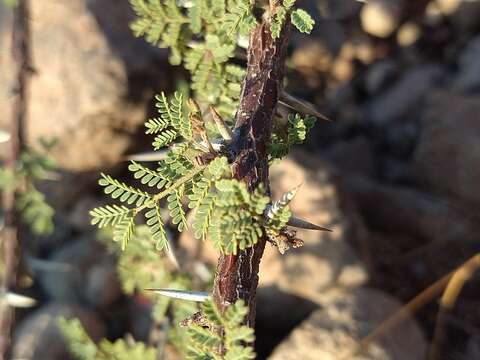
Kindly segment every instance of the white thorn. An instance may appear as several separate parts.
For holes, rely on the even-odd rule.
[[[331,121],[330,119],[316,110],[313,104],[311,104],[308,102],[297,98],[291,95],[284,91],[281,91],[279,102],[283,105],[288,107],[301,113],[312,115],[316,117],[327,121]]]
[[[7,292],[2,296],[2,300],[7,304],[12,307],[17,308],[27,308],[35,306],[37,302],[35,299],[22,295],[11,292]]]
[[[203,302],[209,298],[210,294],[206,292],[194,291],[177,290],[169,289],[144,289],[146,290],[155,292],[157,294],[165,296],[170,298],[191,301],[199,302]]]
[[[312,230],[325,231],[332,232],[332,230],[320,226],[309,222],[305,220],[292,216],[287,223],[287,225],[298,228],[303,229]]]
[[[135,154],[128,155],[124,158],[127,160],[140,161],[147,162],[160,161],[166,158],[167,151],[163,150],[161,151],[157,151],[147,152]]]
[[[8,142],[9,141],[11,137],[9,133],[5,131],[1,130],[0,131],[0,143]]]

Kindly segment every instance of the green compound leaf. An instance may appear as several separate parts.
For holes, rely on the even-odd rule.
[[[146,223],[149,228],[150,232],[151,232],[152,238],[155,242],[156,249],[160,251],[164,249],[168,246],[168,242],[167,235],[161,215],[161,211],[159,206],[156,202],[152,208],[145,213]]]
[[[115,225],[120,222],[124,220],[130,213],[132,210],[124,206],[114,205],[108,205],[103,207],[98,207],[90,211],[90,216],[92,217],[91,224],[96,225],[100,228],[103,228],[111,225]]]
[[[291,14],[291,21],[294,26],[302,33],[305,33],[310,34],[312,30],[315,23],[313,19],[305,10],[301,9],[295,9]]]
[[[123,220],[119,222],[115,225],[114,230],[113,240],[116,242],[121,242],[121,248],[123,252],[126,248],[134,233],[135,225],[134,216],[126,216]]]
[[[99,185],[104,186],[104,193],[110,195],[113,199],[117,199],[122,202],[129,204],[133,204],[134,202],[137,206],[141,206],[147,201],[152,199],[149,194],[143,191],[137,189],[124,183],[112,178],[110,175],[101,174],[102,177],[99,181]]]

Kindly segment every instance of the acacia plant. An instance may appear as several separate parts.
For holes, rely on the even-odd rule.
[[[194,211],[193,231],[197,239],[212,241],[220,253],[212,293],[200,312],[187,320],[193,340],[192,358],[212,358],[247,359],[253,356],[249,349],[240,345],[254,340],[250,329],[255,322],[255,299],[260,261],[267,241],[277,245],[281,251],[301,245],[293,226],[321,231],[325,229],[292,216],[288,205],[298,188],[292,189],[275,202],[270,198],[269,165],[274,159],[285,157],[292,145],[302,143],[319,115],[308,105],[283,91],[283,83],[288,41],[292,26],[306,34],[312,30],[314,22],[308,13],[295,7],[295,0],[272,0],[268,3],[244,0],[130,0],[137,17],[131,26],[135,35],[144,37],[153,44],[170,50],[170,63],[183,66],[190,71],[193,99],[185,99],[179,92],[169,96],[162,93],[156,97],[159,116],[146,122],[146,133],[154,135],[153,146],[156,151],[168,147],[156,169],[132,160],[129,168],[140,187],[124,183],[103,173],[99,183],[117,203],[91,210],[92,223],[101,227],[113,226],[115,239],[124,250],[130,241],[135,241],[136,225],[143,217],[158,250],[172,251],[165,226],[167,220],[161,206],[166,205],[172,223],[180,232],[188,230],[186,207]],[[242,52],[246,46],[246,68],[242,66]],[[197,293],[190,296],[198,299]]]

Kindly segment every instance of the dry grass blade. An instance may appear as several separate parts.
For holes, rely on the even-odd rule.
[[[470,280],[475,272],[480,268],[480,254],[476,254],[455,271],[448,283],[442,296],[440,303],[440,308],[438,313],[432,342],[429,355],[429,359],[432,360],[440,359],[441,350],[445,337],[446,320],[448,315],[454,307],[461,292],[466,282]]]
[[[437,296],[442,293],[442,290],[447,287],[451,287],[446,296],[445,293],[442,299],[446,297],[447,305],[453,306],[463,285],[467,279],[465,275],[472,272],[480,266],[480,254],[478,254],[468,260],[456,269],[435,282],[416,296],[399,310],[384,321],[373,331],[367,336],[357,343],[353,349],[347,351],[339,357],[339,360],[347,360],[352,358],[355,354],[367,350],[370,344],[406,318],[417,311],[430,302]],[[452,278],[458,273],[456,281]],[[452,285],[449,284],[453,281]]]

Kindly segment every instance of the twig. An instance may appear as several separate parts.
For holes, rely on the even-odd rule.
[[[17,5],[13,10],[12,49],[12,54],[16,69],[15,95],[12,110],[12,116],[10,126],[10,150],[5,163],[6,167],[14,172],[18,164],[19,157],[25,145],[24,126],[27,110],[27,98],[28,82],[32,69],[30,56],[29,0],[19,0]],[[2,233],[2,253],[4,264],[4,270],[1,285],[1,290],[7,292],[17,286],[17,275],[20,256],[20,249],[17,219],[15,207],[15,193],[7,191],[3,195],[3,205],[5,212],[5,227]],[[9,306],[7,302],[3,302],[0,306],[0,327],[1,331],[0,342],[0,360],[6,359],[11,340],[11,332],[14,320],[13,308]]]
[[[264,17],[261,22],[251,33],[248,51],[247,72],[242,88],[240,103],[236,115],[236,121],[232,142],[228,145],[234,159],[232,168],[235,178],[246,183],[251,192],[259,183],[263,183],[266,189],[269,190],[268,171],[268,159],[266,145],[270,141],[273,121],[281,91],[284,73],[286,53],[290,28],[290,22],[286,20],[279,38],[273,39],[270,30],[269,20]],[[251,248],[239,251],[238,255],[221,255],[218,262],[213,292],[213,298],[217,306],[223,311],[230,305],[241,299],[248,305],[249,311],[246,322],[248,326],[253,327],[255,322],[256,290],[258,283],[258,272],[266,241],[264,236]],[[274,0],[269,4],[274,7]]]

